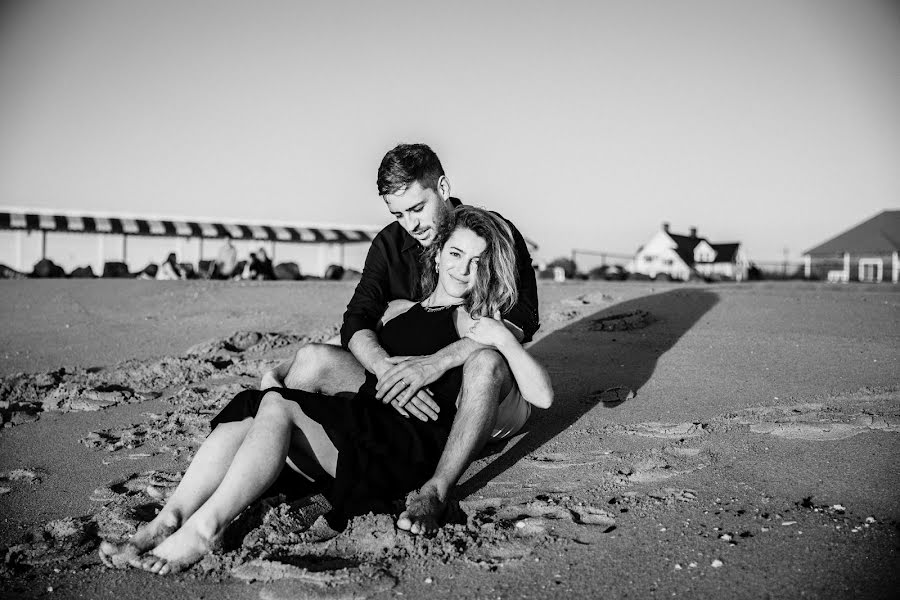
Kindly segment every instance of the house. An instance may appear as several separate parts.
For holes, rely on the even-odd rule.
[[[826,279],[835,282],[847,282],[851,281],[872,282],[890,281],[897,284],[900,279],[900,259],[897,254],[900,250],[900,210],[886,210],[804,253],[805,273],[806,278]]]
[[[748,263],[740,247],[740,242],[713,243],[706,239],[698,236],[696,228],[691,228],[689,235],[682,235],[671,232],[668,223],[663,223],[661,229],[643,246],[639,248],[633,260],[629,265],[629,271],[645,275],[655,279],[658,275],[665,275],[672,279],[685,280],[698,276],[707,279],[726,279],[740,281],[746,278]]]

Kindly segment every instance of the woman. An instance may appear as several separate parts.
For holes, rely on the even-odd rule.
[[[450,431],[463,372],[455,367],[428,387],[441,409],[437,421],[427,422],[406,418],[376,398],[376,378],[370,373],[354,398],[333,397],[291,389],[248,390],[237,395],[212,421],[213,430],[197,453],[176,490],[156,518],[120,548],[104,541],[99,551],[104,562],[113,566],[129,564],[162,574],[186,568],[207,553],[228,524],[275,481],[288,458],[290,464],[306,474],[323,472],[334,479],[326,494],[333,507],[328,522],[338,529],[352,516],[369,512],[390,512],[393,501],[422,485],[434,471]],[[424,254],[422,285],[424,299],[385,324],[378,335],[383,348],[392,356],[430,355],[464,335],[502,352],[525,400],[543,408],[552,404],[553,394],[547,372],[523,349],[498,317],[516,303],[515,260],[511,232],[503,219],[482,209],[461,206],[450,216]]]

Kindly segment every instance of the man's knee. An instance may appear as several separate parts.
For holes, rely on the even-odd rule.
[[[493,399],[498,399],[511,389],[512,381],[512,376],[508,365],[501,353],[493,349],[486,349],[475,351],[465,362],[463,368],[463,380],[466,387],[474,385],[487,391],[494,392],[489,394]]]
[[[312,392],[334,395],[356,391],[365,380],[365,370],[352,354],[339,346],[314,343],[298,349],[285,380],[286,387]]]
[[[499,351],[488,348],[484,348],[476,351],[466,359],[463,369],[464,377],[472,376],[472,375],[489,377],[493,379],[500,379],[509,374],[509,368],[503,356]]]
[[[310,343],[298,349],[285,379],[285,386],[294,389],[302,389],[308,391],[316,391],[316,387],[326,377],[329,367],[329,357],[335,347],[324,344]]]

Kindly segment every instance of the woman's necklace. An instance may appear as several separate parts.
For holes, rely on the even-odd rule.
[[[435,301],[434,296],[429,296],[429,298],[422,304],[423,308],[426,312],[437,312],[449,308],[453,308],[458,306],[462,303],[455,304],[441,305],[435,305],[434,303]]]

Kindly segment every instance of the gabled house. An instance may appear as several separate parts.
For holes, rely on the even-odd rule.
[[[864,282],[875,282],[890,281],[897,284],[900,278],[900,210],[886,210],[804,253],[805,273],[806,278],[817,278],[835,282],[859,281]]]
[[[748,263],[741,250],[739,242],[727,243],[713,243],[706,239],[698,236],[696,228],[691,228],[689,235],[676,234],[670,231],[668,223],[663,223],[662,228],[643,246],[639,248],[632,262],[629,266],[629,271],[655,278],[662,274],[672,279],[687,280],[697,276],[708,279],[727,279],[740,281],[746,278]]]

